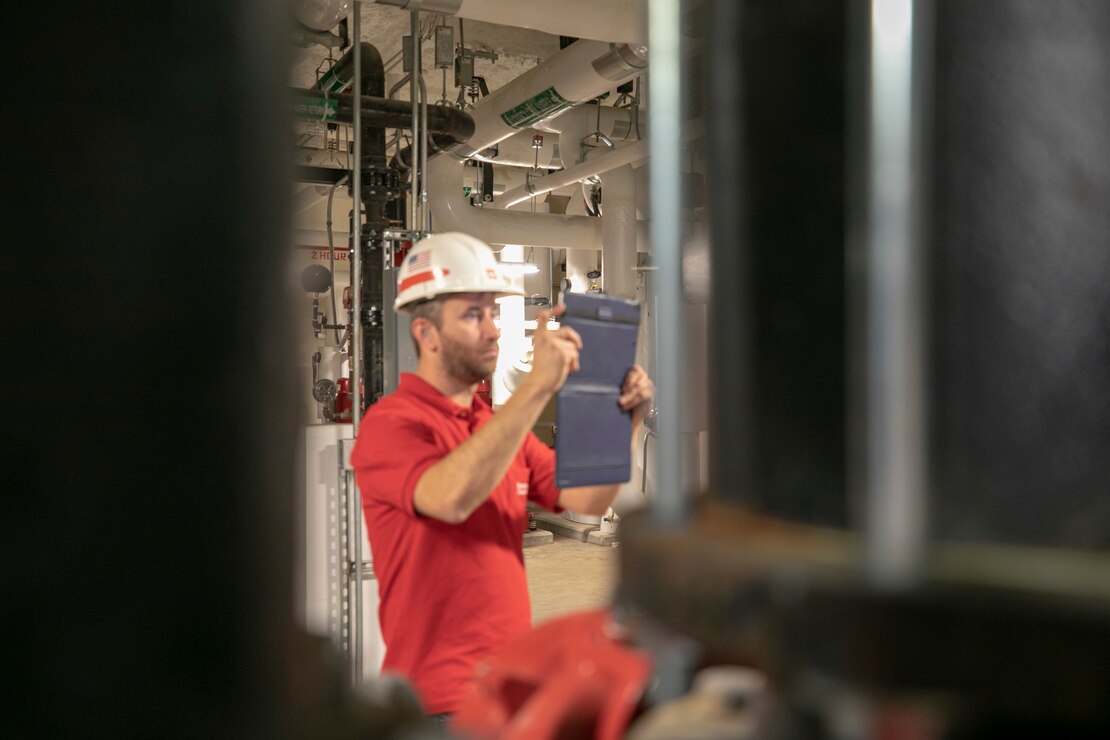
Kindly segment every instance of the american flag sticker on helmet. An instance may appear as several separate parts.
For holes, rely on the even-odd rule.
[[[435,270],[431,269],[426,269],[421,272],[412,273],[398,284],[398,291],[403,291],[416,285],[434,280],[438,272],[441,278],[449,274],[449,270],[442,268],[436,268]]]
[[[408,261],[408,267],[410,271],[414,271],[431,268],[430,253],[427,251],[422,251],[409,256]]]

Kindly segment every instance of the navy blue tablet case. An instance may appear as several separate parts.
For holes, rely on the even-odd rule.
[[[561,488],[627,482],[631,474],[631,439],[630,414],[621,410],[618,404],[621,386],[625,376],[634,363],[641,306],[634,301],[597,294],[575,294],[565,294],[566,311],[560,325],[573,327],[583,339],[579,370],[569,375],[556,400],[556,485]]]

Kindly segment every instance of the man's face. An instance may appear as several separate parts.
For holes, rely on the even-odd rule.
[[[439,333],[442,360],[448,372],[454,377],[468,384],[476,383],[492,375],[497,363],[499,330],[493,322],[498,316],[498,306],[493,293],[464,293],[446,298],[443,303]]]

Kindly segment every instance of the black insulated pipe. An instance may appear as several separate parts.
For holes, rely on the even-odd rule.
[[[361,46],[361,56],[360,60],[361,70],[362,88],[368,95],[381,94],[370,90],[384,91],[384,67],[380,53],[371,43],[363,42]],[[353,46],[317,82],[314,87],[318,90],[330,93],[339,93],[347,89],[353,82],[354,60],[354,51]]]
[[[426,140],[429,153],[433,155],[450,150],[455,144],[466,143],[449,134],[437,133],[428,136]],[[412,144],[397,149],[390,163],[390,167],[403,171],[409,170],[412,165]]]
[[[354,382],[362,381],[365,394],[363,403],[367,406],[377,400],[384,391],[383,361],[384,341],[381,313],[383,309],[383,234],[390,224],[387,207],[398,191],[393,174],[387,167],[385,127],[363,115],[360,122],[361,161],[360,194],[363,213],[359,244],[350,246],[360,250],[362,269],[359,289],[362,309],[354,320],[362,323],[364,331],[362,354],[362,379],[356,378]],[[380,52],[371,44],[362,41],[360,48],[360,108],[364,106],[363,100],[382,98],[385,93],[384,65]],[[336,73],[354,74],[353,47],[336,66]],[[359,218],[360,214],[351,212],[350,219]],[[352,112],[351,98],[347,95],[348,107]],[[342,83],[337,77],[335,84]]]
[[[392,100],[377,96],[363,96],[361,100],[362,121],[364,126],[411,129],[412,125],[411,105],[408,101]],[[461,143],[467,142],[473,136],[475,129],[473,118],[463,111],[450,107],[431,104],[428,108],[428,134],[449,134]],[[341,122],[350,122],[353,110],[350,95],[328,95],[327,99],[338,101],[337,120]],[[324,95],[318,90],[298,88],[293,88],[290,93],[297,98],[314,99],[324,106]]]
[[[363,42],[361,46],[361,100],[384,97],[385,89],[385,80],[384,65],[380,52],[371,43]],[[362,167],[372,169],[386,167],[385,154],[386,148],[384,127],[368,119],[364,116],[361,121]],[[384,201],[384,193],[380,198],[365,177],[363,183],[363,200]],[[353,73],[353,48],[335,66],[341,70],[348,69]],[[367,222],[378,221],[384,223],[384,205],[379,216],[372,217],[367,210]]]

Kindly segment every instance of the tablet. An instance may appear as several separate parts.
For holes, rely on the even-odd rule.
[[[569,375],[556,399],[556,485],[560,488],[627,482],[631,475],[631,441],[630,412],[623,411],[618,404],[624,377],[634,364],[641,306],[635,301],[598,294],[570,293],[563,298],[567,308],[560,325],[573,327],[583,339],[579,370]]]

